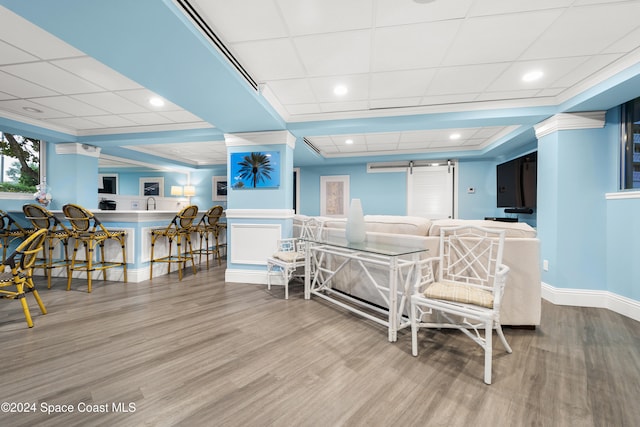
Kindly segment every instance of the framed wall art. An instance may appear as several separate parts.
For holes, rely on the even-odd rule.
[[[164,197],[164,177],[145,177],[139,179],[140,187],[140,195],[142,196],[149,197],[153,196]]]
[[[320,194],[321,198],[320,203],[320,216],[332,216],[343,217],[347,215],[349,199],[349,175],[338,175],[334,176],[320,176]]]
[[[227,201],[227,190],[228,184],[226,176],[212,176],[212,201]]]
[[[280,153],[276,151],[264,151],[260,152],[253,152],[231,153],[231,168],[230,172],[231,182],[231,188],[235,190],[244,189],[273,188],[278,188],[280,185]]]

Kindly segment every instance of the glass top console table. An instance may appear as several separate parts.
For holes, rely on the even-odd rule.
[[[318,240],[305,239],[307,246],[305,262],[305,299],[310,299],[312,295],[322,298],[352,312],[388,327],[388,340],[394,343],[397,339],[397,331],[409,326],[409,320],[403,313],[409,294],[411,283],[420,255],[428,250],[424,248],[374,242],[352,243],[340,237],[330,237]],[[358,276],[380,296],[388,307],[383,307],[369,303],[334,289],[333,284],[339,272],[348,267],[361,270],[362,274]],[[372,272],[375,268],[387,270],[388,274],[384,279]]]

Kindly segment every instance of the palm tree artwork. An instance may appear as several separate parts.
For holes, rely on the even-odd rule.
[[[235,177],[233,186],[235,189],[248,188],[267,187],[278,186],[274,175],[279,173],[276,168],[277,162],[277,155],[274,160],[274,153],[270,152],[252,152],[248,153],[237,153],[239,158],[234,164],[237,170],[233,177]]]

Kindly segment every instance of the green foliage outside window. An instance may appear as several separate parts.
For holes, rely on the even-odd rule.
[[[35,192],[40,179],[39,175],[40,159],[40,147],[41,141],[36,139],[21,136],[8,133],[0,132],[0,178],[0,192],[8,192],[31,193]]]

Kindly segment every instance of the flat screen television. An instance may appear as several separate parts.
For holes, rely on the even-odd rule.
[[[533,152],[496,166],[497,179],[497,207],[512,208],[520,209],[525,208],[535,208],[537,201],[537,152]]]

